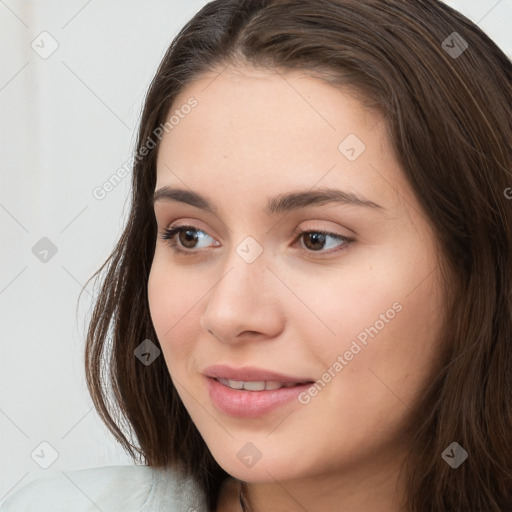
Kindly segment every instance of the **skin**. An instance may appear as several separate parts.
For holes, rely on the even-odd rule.
[[[155,213],[159,234],[147,289],[151,315],[171,377],[184,404],[216,460],[233,478],[247,482],[247,494],[253,511],[304,511],[397,512],[403,487],[397,471],[409,444],[410,412],[439,363],[443,297],[440,284],[435,235],[392,152],[382,115],[364,107],[354,97],[300,71],[279,73],[259,69],[227,67],[223,72],[205,75],[185,88],[174,103],[173,111],[193,96],[199,104],[163,137],[158,153],[156,190],[166,185],[190,189],[206,196],[219,210],[216,215],[178,201],[156,202]],[[397,303],[402,307],[332,379],[306,404],[294,401],[255,419],[234,418],[218,410],[210,399],[203,371],[209,364],[251,365],[291,375],[319,379],[351,346],[352,341]],[[354,192],[380,205],[381,209],[331,203],[307,207],[271,216],[262,211],[270,195],[328,187]],[[175,237],[192,256],[177,255],[160,235],[175,221],[192,226],[206,234],[184,247],[185,235]],[[324,243],[293,235],[294,230],[323,230],[355,239],[348,245],[327,236]],[[367,148],[352,162],[337,147],[350,134],[356,134]],[[235,248],[249,235],[264,249],[252,264],[241,258]],[[236,453],[250,441],[262,455],[254,467],[245,467]],[[237,492],[226,485],[217,510],[239,511]]]

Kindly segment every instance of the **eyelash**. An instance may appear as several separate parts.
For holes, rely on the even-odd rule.
[[[298,227],[293,234],[295,236],[294,243],[298,241],[300,237],[306,234],[318,234],[330,237],[338,241],[344,242],[340,247],[326,252],[320,251],[313,251],[309,249],[301,249],[309,255],[314,257],[318,257],[317,254],[323,256],[332,254],[344,251],[354,240],[353,238],[343,236],[338,234],[320,230],[302,230]],[[170,246],[175,253],[184,255],[185,256],[193,256],[198,254],[199,250],[193,250],[181,249],[176,240],[175,236],[181,232],[189,230],[204,233],[208,236],[204,231],[189,225],[182,225],[165,229],[161,236],[161,237],[169,247]]]

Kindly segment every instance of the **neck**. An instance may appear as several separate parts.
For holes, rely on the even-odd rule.
[[[400,487],[398,469],[391,471],[385,469],[376,462],[374,469],[362,468],[354,468],[342,474],[338,473],[332,473],[319,475],[302,479],[259,483],[251,483],[234,480],[238,488],[238,495],[242,492],[242,507],[239,503],[239,496],[233,501],[230,511],[245,512],[302,512],[306,510],[310,512],[324,512],[328,510],[334,510],[342,512],[366,512],[370,510],[379,510],[379,512],[400,512]]]

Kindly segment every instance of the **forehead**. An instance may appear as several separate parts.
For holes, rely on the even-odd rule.
[[[200,137],[197,141],[197,149],[213,142],[221,148],[230,150],[231,154],[235,148],[258,148],[262,143],[267,148],[275,150],[274,154],[285,151],[290,142],[297,153],[304,142],[308,143],[304,150],[311,150],[321,140],[325,140],[324,149],[330,148],[331,155],[338,156],[338,139],[344,135],[359,132],[360,137],[380,119],[378,114],[365,108],[354,98],[317,79],[300,72],[281,73],[250,68],[238,69],[229,67],[217,73],[208,73],[186,87],[175,100],[168,117],[179,112],[192,97],[197,100],[197,106],[188,114],[180,117],[179,123],[173,127],[171,144],[182,146],[182,135],[186,137],[185,127],[200,131]]]
[[[385,130],[385,123],[379,113],[367,109],[352,96],[302,72],[281,73],[250,68],[244,69],[227,68],[218,73],[209,73],[188,85],[175,100],[168,117],[174,116],[171,130],[165,134],[160,145],[157,166],[157,189],[166,185],[184,185],[195,189],[231,192],[236,191],[240,199],[251,200],[262,195],[267,197],[270,190],[278,193],[290,188],[340,187],[369,196],[381,198],[378,203],[393,201],[401,174],[392,156]],[[184,107],[192,101],[196,103],[193,109]]]

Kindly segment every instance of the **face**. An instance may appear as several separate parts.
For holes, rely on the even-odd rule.
[[[174,385],[191,417],[218,463],[232,476],[247,481],[288,480],[342,472],[371,465],[383,468],[406,449],[411,406],[419,399],[438,363],[442,298],[434,234],[391,151],[382,116],[363,107],[355,98],[299,71],[282,75],[261,70],[228,68],[219,75],[205,75],[181,92],[172,109],[181,113],[164,136],[158,153],[156,189],[181,189],[200,195],[212,206],[160,193],[154,209],[159,232],[148,287],[151,317]],[[212,365],[226,365],[236,370],[250,367],[281,374],[295,381],[295,386],[274,391],[231,390],[206,375]],[[310,194],[330,189],[340,191],[319,202]],[[186,226],[169,240],[163,238],[166,229]],[[262,376],[248,375],[246,381],[275,380]],[[294,200],[278,201],[288,194],[299,194]]]

